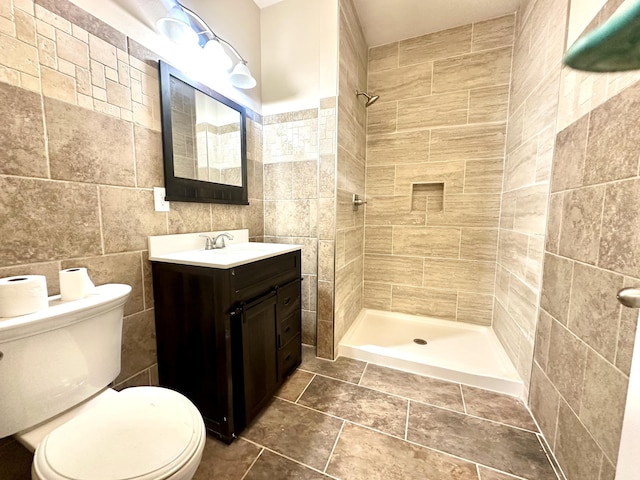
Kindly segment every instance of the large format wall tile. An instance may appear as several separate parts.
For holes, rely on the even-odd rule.
[[[421,131],[381,135],[372,135],[367,138],[367,166],[380,165],[392,165],[398,163],[419,163],[429,161],[430,130],[422,130]]]
[[[583,185],[583,177],[587,137],[589,122],[589,115],[585,115],[579,120],[559,133],[556,138],[554,157],[554,166],[552,175],[551,186],[552,193]]]
[[[640,278],[640,257],[637,253],[640,248],[640,238],[638,234],[640,227],[640,216],[636,207],[640,198],[640,178],[606,185],[605,202],[603,213],[602,236],[600,241],[598,265],[617,272],[630,275],[636,278]]]
[[[563,324],[567,323],[571,284],[573,272],[573,263],[561,257],[548,254],[545,254],[542,290],[540,302],[540,306]]]
[[[574,271],[569,313],[568,327],[587,344],[613,364],[617,340],[617,333],[621,307],[616,298],[616,293],[623,287],[623,276],[596,268],[577,263],[574,267]]]
[[[396,69],[370,73],[368,80],[368,89],[376,93],[384,102],[398,100],[431,94],[431,87],[432,67],[431,63],[424,63],[424,64],[401,67]]]
[[[554,452],[561,466],[569,479],[584,479],[592,477],[595,472],[599,472],[602,459],[602,454],[598,445],[578,418],[565,402],[561,401],[558,417],[558,424]]]
[[[456,258],[459,256],[460,244],[460,229],[454,228],[414,227],[406,227],[398,226],[393,229],[392,243],[394,255],[416,256],[423,257],[441,257]]]
[[[148,188],[164,185],[163,153],[162,148],[162,137],[161,133],[138,125],[134,125],[134,138],[137,186],[143,188]]]
[[[557,322],[553,322],[550,336],[549,355],[547,369],[547,375],[559,392],[574,410],[579,410],[582,394],[582,383],[586,366],[587,346],[576,337],[568,330]]]
[[[114,383],[119,383],[136,373],[149,367],[156,362],[156,344],[154,314],[154,310],[148,310],[126,317],[124,321],[122,336],[122,364],[121,371]]]
[[[513,44],[514,39],[515,21],[515,15],[512,14],[488,20],[474,23],[473,27],[472,50],[475,51],[496,48]]]
[[[25,178],[0,177],[0,222],[5,232],[12,232],[4,238],[0,247],[3,266],[57,259],[98,255],[102,254],[98,205],[98,191],[95,185],[78,184]]]
[[[407,257],[365,254],[364,280],[374,282],[383,280],[390,283],[418,286],[422,286],[423,260],[411,257]]]
[[[509,83],[511,66],[512,47],[507,47],[464,55],[447,59],[434,61],[433,68],[433,92],[438,93],[455,90],[478,88]]]
[[[134,186],[133,131],[130,123],[73,105],[45,97],[45,116],[49,140],[48,144],[52,178],[94,183]]]
[[[457,296],[455,291],[446,291],[420,288],[398,285],[392,285],[391,310],[414,315],[418,315],[450,320],[455,320],[456,316]],[[444,289],[444,284],[439,286]]]
[[[464,26],[449,29],[413,38],[399,42],[399,64],[403,66],[424,63],[439,59],[465,54],[471,52],[471,47],[472,25],[462,25]]]
[[[469,104],[469,94],[466,90],[448,93],[404,100],[398,101],[397,124],[397,130],[407,130],[419,128],[426,128],[434,126],[461,125],[467,123]]]
[[[167,225],[166,214],[154,211],[153,204],[153,192],[125,188],[111,187],[100,187],[100,201],[105,253],[114,253],[133,250],[145,250],[147,246],[147,237],[151,235],[161,235],[167,233]]]
[[[506,128],[504,124],[496,125],[477,125],[461,127],[452,127],[432,130],[430,161],[442,161],[457,160],[461,158],[480,159],[487,159],[499,157],[503,154]]]
[[[568,191],[564,194],[561,230],[559,248],[560,255],[588,263],[595,264],[598,258],[602,220],[602,211],[605,192],[605,186],[597,186]]]
[[[426,258],[424,261],[424,271],[423,286],[431,288],[440,289],[453,285],[460,291],[464,291],[489,294],[493,294],[494,290],[495,264],[491,262],[478,262],[462,260],[436,259]]]
[[[584,184],[592,184],[627,178],[638,175],[639,158],[637,154],[637,145],[640,138],[640,87],[636,86],[628,89],[596,109],[591,113],[585,163]],[[615,155],[610,154],[615,151]]]
[[[580,419],[593,436],[608,457],[614,460],[617,456],[620,443],[620,436],[625,408],[626,395],[628,383],[628,379],[611,364],[589,350],[587,358],[582,400],[579,415]]]
[[[10,175],[16,175],[34,177],[48,177],[48,169],[44,138],[43,116],[40,96],[0,82],[0,116],[4,119],[0,124],[0,151],[2,151],[2,162],[0,162],[0,173]]]

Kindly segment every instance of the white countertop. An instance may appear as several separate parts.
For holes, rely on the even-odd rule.
[[[270,243],[248,242],[248,234],[246,230],[228,231],[235,238],[227,241],[227,247],[209,250],[204,249],[205,239],[201,237],[202,233],[171,235],[149,237],[149,257],[152,261],[212,268],[227,269],[302,249],[301,245]],[[213,237],[222,232],[203,232]]]

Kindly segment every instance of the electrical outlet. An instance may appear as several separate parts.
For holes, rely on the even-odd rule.
[[[162,212],[166,212],[170,211],[170,202],[165,200],[166,192],[165,187],[154,187],[153,189],[154,195],[154,199],[155,211]]]

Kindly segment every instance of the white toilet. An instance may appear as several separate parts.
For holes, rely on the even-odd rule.
[[[49,308],[33,314],[10,318],[0,318],[0,438],[13,435],[28,448],[35,451],[31,478],[41,480],[187,480],[192,478],[200,462],[206,438],[203,419],[196,407],[184,396],[174,391],[158,387],[134,387],[118,392],[105,387],[119,375],[124,305],[131,291],[129,285],[107,284],[96,288],[95,293],[84,299],[62,303],[59,296],[49,298]]]

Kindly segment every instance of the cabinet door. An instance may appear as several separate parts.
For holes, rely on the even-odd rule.
[[[276,338],[277,324],[276,310],[277,302],[277,297],[274,292],[250,304],[243,309],[242,324],[242,349],[244,381],[244,400],[246,421],[247,425],[271,398],[278,386],[277,336]]]

